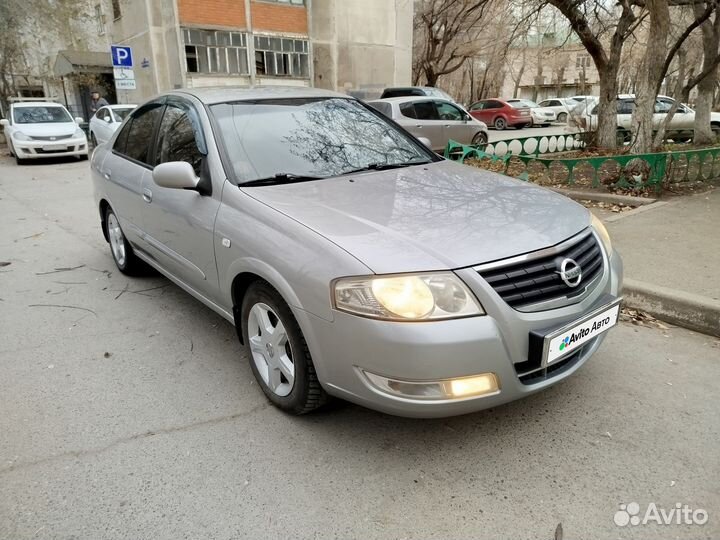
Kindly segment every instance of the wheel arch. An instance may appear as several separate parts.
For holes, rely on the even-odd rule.
[[[101,228],[106,242],[109,242],[109,238],[107,230],[106,217],[107,210],[110,206],[109,202],[104,198],[99,201],[99,210],[101,222]]]

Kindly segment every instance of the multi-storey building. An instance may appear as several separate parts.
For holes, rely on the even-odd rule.
[[[378,94],[384,86],[406,84],[410,82],[413,0],[113,0],[105,6],[112,19],[111,42],[131,46],[134,54],[136,90],[120,91],[119,101],[138,101],[160,91],[182,87],[249,84],[315,86],[343,91],[361,96]]]

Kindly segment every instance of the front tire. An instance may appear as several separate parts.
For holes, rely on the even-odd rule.
[[[305,414],[321,406],[327,401],[327,397],[318,380],[309,350],[301,330],[290,309],[278,292],[264,282],[258,281],[251,285],[244,297],[241,309],[241,321],[235,321],[241,325],[243,340],[253,373],[265,395],[278,408],[295,415]]]
[[[143,274],[146,269],[145,265],[141,260],[137,258],[131,246],[125,237],[120,225],[119,221],[112,208],[108,207],[105,214],[105,224],[107,236],[110,246],[113,259],[118,269],[124,274],[134,276]]]
[[[483,149],[487,146],[488,140],[488,135],[481,131],[476,133],[473,138],[471,142],[472,145],[477,146]]]

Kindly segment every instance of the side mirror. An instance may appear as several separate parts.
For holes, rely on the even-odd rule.
[[[472,119],[471,115],[467,114],[465,114],[463,118],[464,121],[467,122],[472,120]]]
[[[6,119],[0,119],[0,126],[7,127],[5,126],[9,126],[9,121]]]
[[[107,116],[103,119],[107,122],[105,123],[112,123],[112,118],[110,116]]]
[[[432,149],[432,144],[430,140],[428,138],[424,137],[418,137],[418,140],[427,147],[427,148]]]
[[[81,117],[76,117],[75,119],[75,123],[79,125],[80,125],[84,123],[84,119]]]
[[[192,190],[196,189],[199,179],[195,174],[193,168],[189,163],[182,161],[176,161],[159,164],[155,167],[152,174],[154,183],[159,186],[172,189],[185,189]]]

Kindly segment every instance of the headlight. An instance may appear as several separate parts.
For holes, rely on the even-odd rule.
[[[13,138],[19,141],[27,141],[31,140],[30,137],[21,132],[17,131],[12,134]]]
[[[349,278],[340,279],[334,282],[333,287],[334,306],[339,310],[359,315],[378,319],[402,321],[420,321],[446,319],[482,315],[484,311],[467,286],[452,272],[437,272],[437,273]]]
[[[612,254],[612,246],[610,237],[606,228],[600,219],[599,219],[594,215],[592,215],[591,225],[597,233],[600,238],[607,253],[610,257]]]
[[[75,132],[73,136],[75,138],[83,138],[85,137],[85,133],[82,129],[78,128]]]

